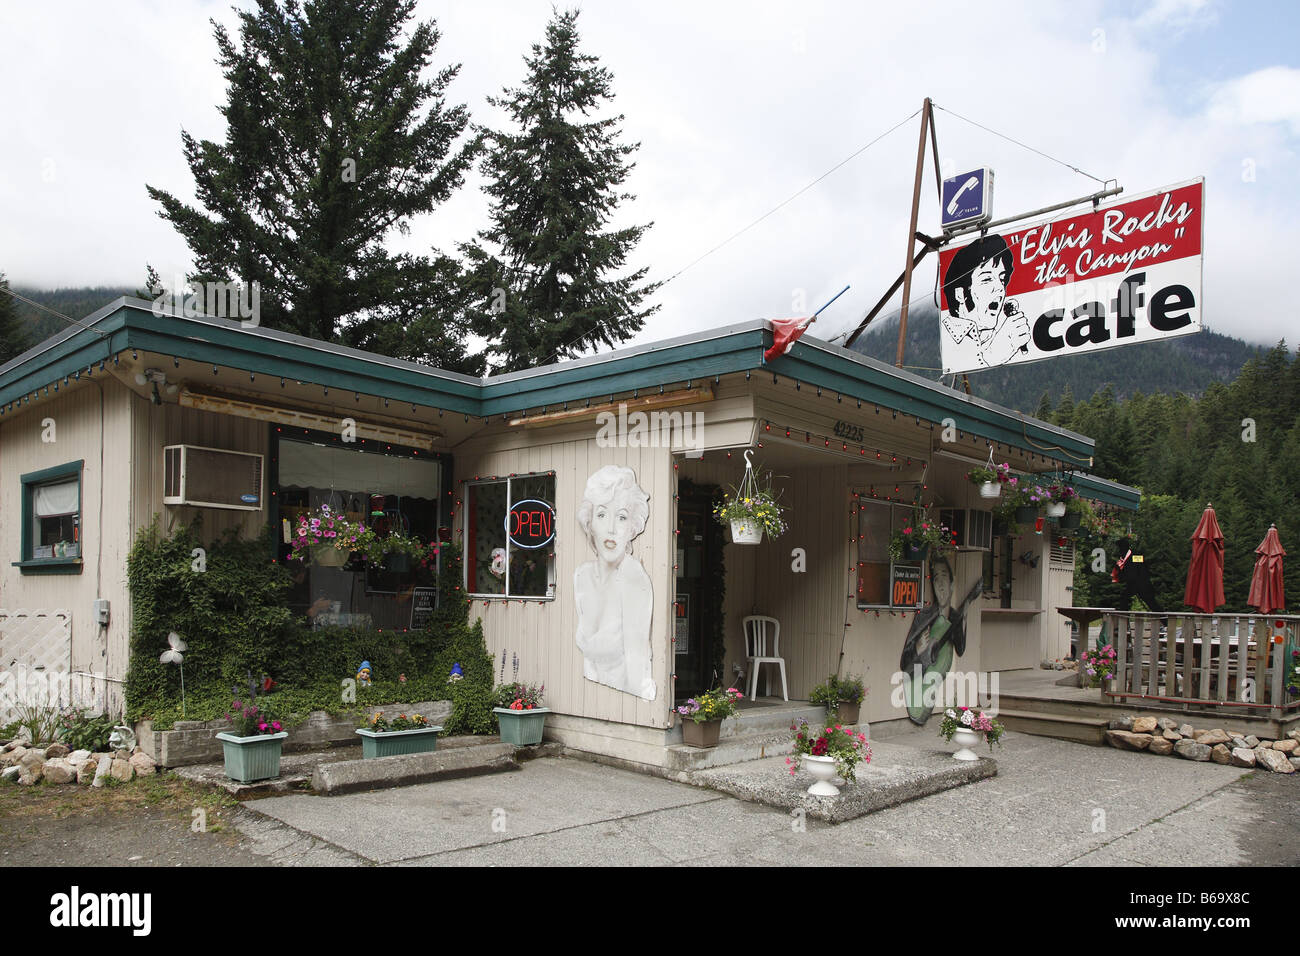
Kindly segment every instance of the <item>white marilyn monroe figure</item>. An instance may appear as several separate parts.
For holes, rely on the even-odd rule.
[[[593,473],[588,480],[578,514],[579,523],[598,557],[580,566],[574,574],[574,591],[577,610],[577,644],[584,656],[584,677],[652,701],[658,691],[651,674],[650,634],[653,600],[652,582],[640,563],[631,553],[631,541],[646,528],[649,512],[647,494],[638,486],[633,469],[612,464]]]

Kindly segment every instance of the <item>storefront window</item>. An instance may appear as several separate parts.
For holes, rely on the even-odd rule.
[[[277,455],[277,494],[280,506],[282,555],[287,555],[289,542],[299,514],[323,505],[376,529],[399,529],[427,544],[438,540],[443,465],[430,454],[386,445],[381,453],[318,442],[281,439]],[[339,626],[397,630],[421,627],[436,592],[436,564],[425,567],[405,555],[395,555],[380,566],[353,555],[341,567],[288,562],[294,583],[290,605],[317,626]]]
[[[887,551],[892,533],[908,524],[912,511],[911,507],[895,503],[860,500],[858,511],[858,570],[857,607],[917,608],[923,603],[924,591],[924,562],[892,562]]]
[[[555,477],[549,473],[470,483],[466,489],[465,526],[466,585],[469,592],[479,596],[514,598],[553,598],[555,593],[554,528]]]

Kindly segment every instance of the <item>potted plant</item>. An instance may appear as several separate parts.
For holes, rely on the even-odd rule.
[[[856,733],[841,724],[829,724],[824,727],[811,728],[807,721],[802,719],[791,726],[794,753],[786,762],[792,777],[802,767],[816,778],[807,791],[810,795],[833,797],[839,795],[839,789],[830,782],[838,775],[847,783],[856,780],[856,766],[861,762],[870,762],[872,754],[865,733]]]
[[[551,710],[542,706],[544,687],[516,681],[496,687],[494,693],[497,705],[493,710],[497,717],[501,741],[519,746],[528,746],[542,743],[545,717]]]
[[[759,544],[765,532],[771,540],[778,537],[787,529],[776,495],[772,490],[770,472],[767,485],[759,485],[749,459],[750,451],[746,450],[746,470],[739,486],[733,489],[731,494],[725,494],[721,503],[714,507],[715,518],[722,524],[730,527],[732,543],[741,544]]]
[[[993,464],[991,458],[988,466],[978,466],[967,473],[966,478],[978,487],[981,498],[994,499],[1000,497],[1002,490],[1002,485],[1011,480],[1010,467],[1008,463]]]
[[[1067,501],[1065,514],[1060,517],[1058,524],[1061,530],[1074,530],[1079,528],[1087,522],[1091,524],[1095,522],[1095,516],[1092,508],[1088,501],[1076,494]]]
[[[1112,678],[1117,666],[1117,653],[1110,643],[1102,644],[1100,635],[1098,635],[1096,648],[1084,651],[1080,656],[1079,671],[1081,687],[1104,688]]]
[[[265,706],[259,707],[256,702],[257,694],[255,688],[248,701],[234,700],[227,716],[232,725],[231,731],[217,733],[216,738],[222,741],[225,773],[231,779],[241,783],[248,783],[278,777],[283,743],[288,734]]]
[[[936,557],[946,553],[953,541],[953,533],[945,526],[936,521],[931,520],[921,512],[917,512],[910,523],[892,534],[888,547],[888,553],[893,561],[922,562],[932,551]]]
[[[1045,511],[1048,518],[1062,518],[1066,513],[1069,503],[1078,498],[1077,493],[1073,487],[1064,483],[1058,483],[1048,486]]]
[[[832,674],[826,681],[814,688],[810,695],[810,703],[826,707],[828,720],[838,724],[847,725],[857,724],[860,718],[860,707],[865,694],[865,688],[861,678],[853,676],[842,678]]]
[[[1009,525],[1009,533],[1017,534],[1021,525],[1034,524],[1038,516],[1040,503],[1046,498],[1047,492],[1038,486],[1022,482],[1013,477],[1006,485],[1006,491],[996,512]]]
[[[357,729],[356,733],[362,737],[363,758],[371,758],[436,751],[437,736],[443,728],[437,725],[431,725],[425,716],[417,714],[410,715],[400,714],[392,718],[387,718],[377,711],[365,726]]]
[[[343,512],[335,512],[326,503],[300,515],[293,537],[289,558],[296,561],[310,562],[329,567],[341,567],[346,563],[354,550],[363,550],[368,542],[366,525],[348,518]]]
[[[1005,732],[1003,725],[980,710],[963,707],[946,709],[940,728],[940,735],[947,741],[955,741],[960,748],[953,754],[954,759],[965,761],[977,760],[978,756],[970,749],[978,744],[982,736],[991,751],[995,741],[1001,747],[1000,739]]]
[[[686,703],[677,707],[676,712],[683,717],[682,724],[683,741],[688,746],[700,748],[717,746],[722,721],[736,713],[739,701],[743,699],[743,694],[735,688],[709,690],[697,697],[688,699]]]

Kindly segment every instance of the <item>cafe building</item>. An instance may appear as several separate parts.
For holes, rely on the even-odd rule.
[[[757,687],[760,705],[798,704],[830,674],[861,675],[867,688],[862,718],[874,724],[908,718],[895,690],[909,630],[938,596],[965,633],[953,670],[981,674],[1029,669],[1070,654],[1069,624],[1054,608],[1072,603],[1073,539],[1049,524],[1006,537],[966,473],[991,457],[1021,475],[1068,480],[1099,508],[1135,509],[1138,491],[1087,475],[1094,440],[809,337],[770,362],[771,323],[755,320],[545,367],[479,379],[218,318],[160,314],[152,302],[124,297],[0,368],[0,605],[0,663],[85,674],[105,707],[120,712],[131,624],[125,560],[138,531],[156,519],[163,533],[202,514],[206,536],[232,529],[249,538],[324,503],[348,512],[375,513],[419,538],[457,541],[464,549],[464,589],[494,657],[519,655],[519,679],[546,685],[547,736],[596,755],[653,767],[667,767],[682,739],[673,705],[712,686]],[[322,623],[388,629],[421,625],[421,600],[402,569],[357,569],[346,564],[311,567],[294,577],[294,610]],[[788,529],[755,545],[733,541],[712,510],[745,474],[747,460],[776,494]],[[940,560],[891,561],[887,542],[919,506],[954,530],[957,548]]]

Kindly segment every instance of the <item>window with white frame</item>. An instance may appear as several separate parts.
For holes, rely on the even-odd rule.
[[[464,544],[467,592],[478,597],[523,598],[553,598],[555,593],[555,476],[551,472],[466,483],[464,511]]]
[[[910,523],[913,510],[910,505],[860,498],[857,516],[857,607],[862,608],[899,608],[914,609],[922,605],[924,596],[925,562],[892,561],[887,550],[892,534]]]

